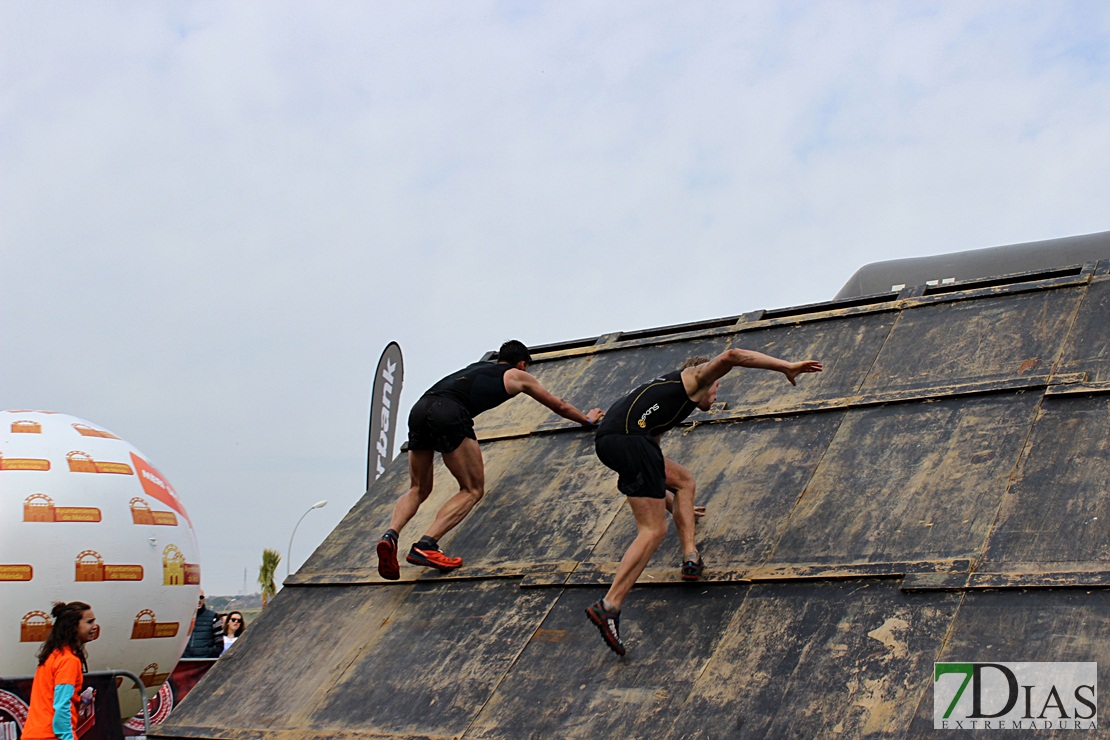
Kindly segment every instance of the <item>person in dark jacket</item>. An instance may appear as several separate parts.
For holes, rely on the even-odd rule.
[[[397,558],[399,533],[432,492],[434,454],[439,451],[446,467],[459,484],[460,491],[442,506],[425,535],[413,545],[406,557],[407,562],[448,572],[462,566],[462,558],[445,556],[437,541],[463,520],[484,494],[484,464],[473,426],[473,417],[523,393],[563,417],[586,426],[593,426],[604,414],[599,407],[584,415],[570,403],[548,392],[537,379],[526,371],[531,362],[530,352],[524,344],[511,339],[500,347],[496,362],[477,362],[440,380],[419,399],[410,412],[408,447],[410,488],[396,503],[389,527],[377,545],[378,571],[383,579],[398,580],[400,573]]]
[[[207,608],[205,595],[203,589],[199,593],[197,613],[194,626],[182,657],[183,659],[208,658],[218,658],[223,650],[223,630],[219,616],[213,611]]]

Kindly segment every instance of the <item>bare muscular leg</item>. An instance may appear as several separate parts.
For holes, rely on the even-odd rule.
[[[662,542],[666,532],[665,503],[663,499],[629,497],[627,500],[633,512],[637,526],[637,535],[620,562],[614,582],[604,598],[608,606],[619,610],[621,604],[654,553]]]
[[[474,439],[466,438],[456,450],[442,455],[445,465],[458,482],[460,489],[458,493],[446,502],[437,514],[432,524],[425,534],[438,540],[462,521],[484,495],[484,466],[479,444]]]
[[[694,504],[696,486],[694,477],[689,469],[669,459],[665,459],[666,479],[666,489],[674,494],[674,502],[671,511],[682,550],[684,560],[695,560],[699,558],[695,537],[695,519],[697,514]]]
[[[433,486],[433,468],[434,452],[430,450],[412,450],[408,454],[410,477],[410,489],[397,500],[391,520],[390,528],[396,532],[400,532],[416,513],[419,507],[431,494]]]

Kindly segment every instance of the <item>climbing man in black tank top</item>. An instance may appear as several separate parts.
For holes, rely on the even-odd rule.
[[[618,473],[618,488],[626,497],[636,520],[637,536],[620,561],[614,581],[606,596],[586,609],[587,616],[598,628],[607,645],[616,653],[624,655],[626,651],[619,634],[620,609],[624,599],[663,540],[666,532],[666,510],[670,508],[683,552],[682,579],[696,581],[702,576],[703,563],[695,543],[694,476],[688,469],[664,456],[660,447],[660,437],[685,419],[696,408],[707,412],[716,399],[719,379],[736,366],[782,372],[793,386],[798,374],[822,372],[822,363],[813,360],[791,363],[754,351],[731,349],[714,358],[694,357],[687,360],[680,369],[650,380],[611,407],[596,432],[595,449],[601,462]],[[673,494],[673,506],[668,506],[669,494]]]
[[[523,343],[512,339],[500,346],[496,363],[482,362],[475,363],[440,380],[419,399],[410,412],[408,448],[411,487],[396,503],[389,528],[377,544],[378,572],[384,579],[397,580],[401,576],[397,557],[399,533],[432,492],[434,454],[439,451],[447,468],[459,483],[460,491],[440,508],[431,526],[419,541],[412,545],[405,559],[410,563],[449,572],[461,566],[462,558],[448,556],[439,549],[438,540],[462,521],[484,494],[484,464],[473,426],[473,418],[521,393],[529,396],[561,416],[587,426],[593,426],[604,414],[598,407],[584,415],[568,402],[551,394],[526,370],[531,363],[530,353]]]

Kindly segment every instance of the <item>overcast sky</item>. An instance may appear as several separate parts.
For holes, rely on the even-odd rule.
[[[137,445],[173,483],[197,527],[205,589],[219,595],[253,590],[262,548],[285,550],[297,519],[315,500],[329,500],[298,528],[291,565],[296,569],[364,492],[371,375],[384,345],[398,340],[406,357],[403,413],[431,383],[512,337],[538,344],[829,300],[866,263],[1110,230],[1110,3],[1090,2],[756,2],[56,2],[5,0],[0,15],[0,408],[50,409],[88,419]],[[580,406],[609,404],[583,389],[557,389]]]

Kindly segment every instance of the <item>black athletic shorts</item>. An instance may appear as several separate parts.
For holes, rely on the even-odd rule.
[[[458,448],[465,438],[476,439],[472,418],[466,408],[451,399],[426,395],[421,397],[413,407],[409,416],[409,434],[407,446],[409,450],[432,450],[442,453],[451,452]]]
[[[602,463],[618,473],[618,488],[625,496],[664,499],[666,494],[666,477],[664,457],[660,448],[651,436],[641,435],[607,434],[595,438],[595,450]]]

